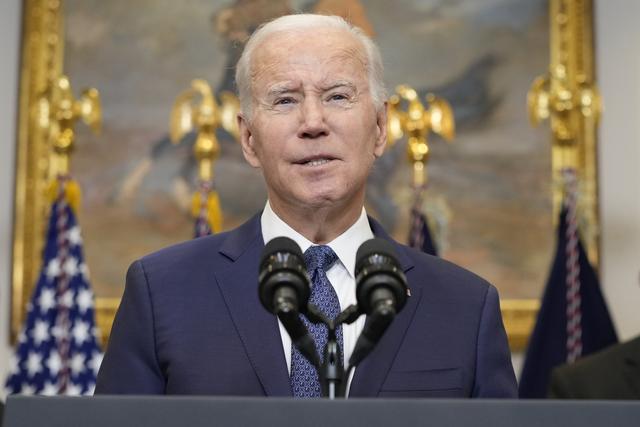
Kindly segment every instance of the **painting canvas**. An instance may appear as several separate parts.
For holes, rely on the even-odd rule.
[[[178,144],[171,144],[168,134],[170,111],[176,96],[195,78],[205,78],[217,92],[234,89],[233,72],[245,39],[260,23],[286,13],[315,11],[342,15],[369,33],[381,47],[389,93],[399,84],[410,84],[421,96],[433,92],[452,103],[458,132],[453,144],[432,137],[427,198],[424,206],[431,218],[442,256],[483,276],[498,287],[503,298],[539,298],[552,256],[553,237],[551,212],[550,155],[548,130],[532,128],[527,120],[526,94],[531,81],[547,67],[549,38],[548,6],[545,0],[398,0],[312,1],[239,0],[235,1],[201,0],[145,0],[131,1],[67,0],[64,4],[65,36],[65,70],[77,91],[88,85],[100,89],[105,123],[99,137],[79,125],[77,150],[71,167],[84,192],[81,214],[87,260],[97,297],[120,298],[126,269],[133,260],[159,248],[191,238],[194,224],[188,209],[197,171],[192,152],[194,135],[188,135]],[[412,203],[411,168],[406,156],[406,141],[399,141],[388,149],[370,177],[366,208],[400,241],[408,241],[409,211]],[[215,167],[215,183],[223,208],[225,230],[235,227],[261,210],[267,197],[260,173],[244,162],[240,148],[229,134],[218,131],[222,151]]]

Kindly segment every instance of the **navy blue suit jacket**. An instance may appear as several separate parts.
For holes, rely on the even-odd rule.
[[[277,319],[260,305],[257,288],[258,262],[264,245],[260,225],[260,215],[232,231],[197,239],[162,250],[133,263],[128,272],[124,294],[114,322],[108,347],[98,376],[96,393],[292,396]],[[356,370],[349,396],[420,397],[517,397],[516,385],[496,289],[478,276],[441,259],[427,255],[394,242],[411,291],[407,304],[388,329],[375,349]],[[370,220],[374,235],[391,240],[375,220]]]

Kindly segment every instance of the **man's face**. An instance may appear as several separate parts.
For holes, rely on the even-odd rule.
[[[262,168],[272,204],[305,208],[319,208],[329,206],[348,206],[363,203],[366,180],[375,158],[382,154],[386,138],[386,109],[381,107],[377,112],[372,100],[366,66],[366,56],[359,41],[344,30],[330,29],[315,29],[307,32],[279,33],[270,36],[258,46],[254,54],[252,66],[252,113],[250,119],[239,117],[243,151],[246,159],[252,166]]]

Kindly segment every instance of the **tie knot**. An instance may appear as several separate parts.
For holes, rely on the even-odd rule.
[[[312,275],[316,270],[321,269],[326,272],[333,264],[337,260],[337,256],[333,250],[327,245],[316,245],[308,248],[304,253],[304,257],[308,272]]]

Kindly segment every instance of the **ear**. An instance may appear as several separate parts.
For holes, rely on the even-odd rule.
[[[254,168],[260,168],[261,164],[254,146],[254,139],[250,124],[246,117],[241,112],[237,116],[237,120],[239,131],[240,142],[245,160]]]
[[[376,114],[376,124],[377,128],[376,135],[376,140],[373,153],[376,158],[380,157],[383,153],[387,144],[387,113],[388,103],[385,101],[383,105]]]

